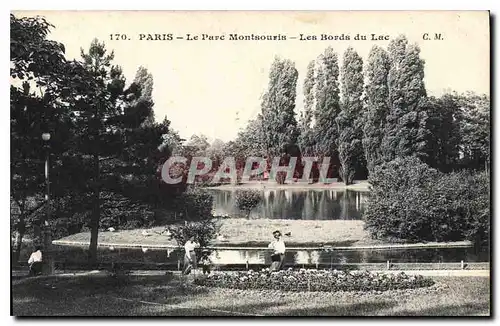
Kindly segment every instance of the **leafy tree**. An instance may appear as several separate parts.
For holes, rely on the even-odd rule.
[[[21,249],[23,237],[28,227],[41,225],[41,220],[34,220],[34,214],[41,210],[46,202],[43,196],[45,191],[44,164],[46,149],[40,135],[54,129],[54,122],[59,121],[57,132],[64,137],[68,134],[67,118],[64,114],[63,104],[65,96],[62,92],[68,70],[68,66],[64,57],[64,46],[60,43],[46,39],[52,25],[42,17],[18,18],[10,14],[10,61],[11,65],[10,72],[11,79],[10,94],[11,162],[11,198],[18,210],[13,224],[16,234],[13,261],[17,262]],[[52,141],[53,145],[51,151],[57,153],[64,151],[64,147],[59,141]],[[40,240],[40,228],[37,228],[36,241]],[[45,220],[47,215],[36,215]]]
[[[340,112],[339,82],[338,81],[339,76],[338,55],[334,53],[332,48],[328,47],[323,54],[318,57],[318,67],[316,75],[316,90],[315,94],[316,100],[316,108],[314,112],[314,134],[316,147],[315,151],[319,157],[330,157],[334,165],[338,160],[338,150],[336,144],[338,136],[338,131],[335,118],[336,119]]]
[[[259,205],[262,201],[262,196],[260,192],[255,190],[238,190],[236,193],[236,205],[238,209],[246,213],[246,218],[249,218],[251,211]]]
[[[225,157],[224,152],[224,145],[225,145],[223,141],[219,139],[215,139],[209,147],[208,146],[207,153],[208,157],[212,160],[214,169],[216,169],[223,161]]]
[[[264,135],[262,115],[258,114],[256,118],[249,121],[245,129],[239,132],[232,147],[227,147],[228,153],[235,157],[236,161],[237,167],[240,170],[244,168],[247,157],[266,157],[266,149]]]
[[[444,172],[449,172],[458,166],[459,155],[460,133],[459,127],[460,113],[456,100],[451,95],[447,94],[439,98],[428,97],[423,107],[428,116],[427,123],[427,127],[429,131],[427,143],[427,149],[426,162],[432,167]]]
[[[371,173],[376,165],[382,163],[382,155],[380,145],[382,141],[386,118],[389,111],[389,100],[388,77],[390,66],[390,62],[389,57],[386,51],[380,47],[374,46],[370,51],[366,68],[366,74],[367,82],[365,88],[365,108],[363,116],[364,127],[363,128],[363,147],[368,170]]]
[[[151,73],[149,73],[147,69],[141,66],[140,66],[137,71],[136,75],[133,81],[134,84],[139,85],[141,89],[140,96],[137,100],[137,102],[149,102],[153,104],[152,94],[153,88],[153,77]],[[143,123],[151,125],[155,120],[154,112],[155,111],[151,110],[149,115]]]
[[[416,45],[409,45],[405,36],[400,36],[389,43],[389,50],[391,61],[391,66],[388,77],[390,110],[387,116],[385,131],[381,146],[385,161],[389,161],[397,157],[401,157],[415,155],[421,158],[425,159],[428,133],[426,126],[427,114],[422,108],[426,97],[426,92],[423,80],[424,76],[424,61],[420,57],[420,48]]]
[[[459,146],[462,164],[465,167],[476,169],[481,169],[488,166],[491,160],[490,139],[490,98],[486,95],[480,95],[472,93],[462,94],[463,95],[455,94],[453,95],[460,111],[459,126],[459,133],[461,137]]]
[[[240,148],[245,157],[251,156],[255,156],[262,157],[265,153],[264,135],[263,124],[264,124],[262,115],[258,114],[256,118],[249,121],[245,129],[238,133],[236,140],[236,142]]]
[[[363,150],[362,145],[362,122],[361,118],[363,106],[362,102],[363,86],[363,63],[361,58],[353,48],[349,47],[344,54],[342,69],[342,90],[343,98],[340,112],[336,119],[339,137],[337,140],[337,145],[339,153],[340,166],[340,175],[344,183],[347,185],[351,184],[354,178],[356,170],[364,166]]]
[[[309,63],[307,69],[307,73],[304,82],[303,90],[304,92],[304,109],[301,113],[299,121],[299,129],[300,133],[298,141],[300,147],[302,152],[306,155],[313,155],[314,151],[314,138],[312,126],[312,121],[314,109],[315,99],[314,93],[315,79],[315,62],[314,60]]]
[[[272,64],[269,76],[269,84],[266,93],[264,94],[261,106],[262,110],[262,121],[263,127],[265,148],[268,156],[270,157],[278,155],[285,144],[296,144],[298,135],[297,124],[294,109],[295,109],[296,89],[298,74],[297,69],[292,61],[276,57]]]
[[[423,106],[428,115],[427,124],[429,131],[427,143],[427,163],[443,172],[449,172],[457,168],[480,169],[486,169],[490,158],[490,147],[489,143],[490,135],[490,105],[488,96],[470,93],[466,94],[459,94],[453,93],[444,95],[438,98],[429,97]]]
[[[184,141],[186,140],[181,137],[180,137],[179,133],[170,127],[169,126],[168,133],[162,136],[163,140],[162,146],[169,149],[172,153],[172,155],[181,155],[182,151],[182,146]],[[168,119],[165,116],[164,121],[164,123],[169,123]]]
[[[190,158],[195,157],[203,157],[207,155],[207,149],[209,148],[210,144],[207,137],[204,135],[192,135],[191,137],[183,147],[183,155]]]

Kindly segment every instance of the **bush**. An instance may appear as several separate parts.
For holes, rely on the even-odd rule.
[[[207,276],[202,276],[195,279],[195,284],[206,286],[239,289],[265,289],[289,291],[320,291],[325,292],[348,291],[381,291],[427,287],[434,284],[433,280],[420,275],[412,276],[402,273],[396,274],[386,273],[377,273],[365,271],[339,271],[317,270],[305,269],[295,270],[289,269],[270,273],[268,269],[258,272],[253,271],[233,273],[216,272]]]
[[[102,203],[100,209],[100,229],[105,230],[111,227],[118,229],[133,229],[143,227],[151,227],[154,223],[154,213],[148,205],[140,202],[132,200],[120,194],[109,192],[101,192],[101,199]]]
[[[395,160],[375,168],[369,179],[372,189],[364,215],[366,229],[376,238],[385,238],[410,242],[427,241],[457,241],[467,239],[482,242],[489,236],[489,181],[486,174],[475,175],[470,172],[457,172],[445,174],[431,168],[416,158],[407,158]]]
[[[182,220],[168,226],[172,238],[181,246],[191,237],[195,237],[199,242],[201,246],[207,246],[213,240],[220,229],[220,222],[212,214],[213,199],[212,195],[205,191],[197,189],[192,189],[187,192],[179,196],[176,201],[176,208]]]
[[[172,209],[181,215],[183,220],[193,221],[197,221],[205,218],[211,216],[212,209],[213,203],[213,196],[208,192],[202,189],[198,188],[190,188],[184,193],[176,197],[173,204]]]
[[[262,200],[262,196],[260,192],[256,190],[237,190],[236,193],[236,205],[238,209],[243,211],[246,213],[246,217],[248,218],[252,209],[256,208],[260,204]]]

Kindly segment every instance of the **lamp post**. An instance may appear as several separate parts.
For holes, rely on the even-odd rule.
[[[50,133],[43,133],[42,138],[45,143],[45,152],[46,156],[45,163],[45,173],[46,193],[45,197],[46,203],[46,217],[44,223],[44,259],[46,262],[46,273],[50,275],[53,274],[54,268],[54,262],[53,262],[51,249],[52,237],[50,225],[49,223],[51,214],[50,199],[50,191],[49,168],[49,157],[50,153],[49,148],[49,142],[51,137]]]

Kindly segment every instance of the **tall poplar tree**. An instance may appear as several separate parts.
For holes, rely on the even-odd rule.
[[[303,89],[304,95],[304,109],[301,113],[299,121],[299,129],[300,133],[298,142],[302,153],[306,155],[312,155],[314,151],[314,137],[312,127],[312,121],[314,109],[315,99],[314,89],[315,83],[315,60],[312,60],[307,67],[307,72],[304,81]]]
[[[298,72],[293,62],[287,59],[280,59],[277,56],[272,64],[269,76],[269,84],[266,93],[264,94],[261,107],[262,111],[263,136],[266,150],[269,157],[278,156],[288,144],[297,144],[298,133],[297,122],[294,113],[296,96],[296,88],[298,76]]]
[[[335,120],[340,112],[339,84],[338,80],[339,76],[338,56],[331,47],[328,47],[323,54],[318,57],[318,64],[316,88],[315,97],[316,95],[316,108],[314,112],[315,123],[314,127],[314,131],[316,146],[316,152],[323,157],[327,156],[332,157],[335,162],[337,155],[336,139],[338,138],[338,132]]]
[[[420,48],[416,45],[409,45],[405,36],[400,36],[389,43],[389,50],[391,61],[391,66],[388,78],[390,111],[387,117],[385,132],[382,143],[382,149],[385,161],[390,161],[397,157],[414,156],[425,159],[426,155],[426,142],[428,135],[428,131],[426,126],[427,114],[423,108],[426,100],[426,92],[423,80],[424,76],[424,60],[420,58]]]
[[[378,46],[374,46],[370,51],[366,68],[366,76],[367,82],[365,88],[365,108],[363,116],[363,145],[368,171],[372,172],[374,167],[381,163],[382,155],[380,146],[384,133],[386,117],[389,111],[389,98],[388,77],[390,66],[390,62],[388,54],[384,49]]]
[[[343,57],[341,81],[342,89],[342,96],[341,111],[336,119],[338,132],[337,147],[338,147],[340,164],[340,175],[344,183],[348,185],[352,183],[357,169],[361,169],[364,165],[364,161],[362,143],[362,120],[361,118],[363,106],[362,102],[363,88],[363,62],[361,58],[353,48],[349,47],[345,52]]]

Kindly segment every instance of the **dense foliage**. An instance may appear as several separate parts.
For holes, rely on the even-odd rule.
[[[315,142],[312,125],[313,113],[315,109],[315,94],[314,90],[315,82],[315,77],[316,61],[314,60],[308,64],[303,86],[304,100],[304,110],[300,112],[300,116],[298,124],[300,135],[299,133],[298,143],[303,154],[306,155],[313,156],[314,152]]]
[[[127,86],[121,68],[113,64],[114,54],[107,51],[104,44],[94,40],[86,53],[82,49],[80,61],[67,61],[64,57],[64,45],[47,39],[51,25],[42,18],[19,18],[11,15],[11,157],[11,174],[12,178],[11,199],[19,209],[15,223],[20,241],[28,223],[41,226],[48,216],[47,212],[52,211],[50,222],[54,230],[63,231],[65,225],[71,225],[71,229],[80,224],[79,217],[88,219],[83,223],[91,229],[90,259],[95,261],[98,235],[101,220],[116,214],[115,203],[120,202],[118,219],[124,221],[146,205],[157,204],[152,199],[155,190],[152,186],[157,176],[155,172],[160,161],[170,154],[168,147],[161,147],[164,135],[168,133],[169,120],[155,124],[152,111],[153,104],[151,96],[152,76],[144,68],[140,68],[134,82]],[[51,205],[43,210],[44,214],[40,214],[40,209],[44,204],[45,180],[43,170],[46,153],[50,153],[50,183]],[[50,141],[45,143],[40,139],[43,132],[51,132]],[[76,219],[79,223],[69,223],[68,219]],[[35,223],[29,222],[36,217]]]
[[[286,59],[275,58],[269,73],[269,83],[268,88],[263,97],[261,106],[262,110],[262,123],[264,134],[264,142],[267,155],[272,157],[278,155],[283,147],[287,144],[296,144],[298,135],[297,122],[295,116],[296,87],[298,76],[298,72],[293,62]]]
[[[388,100],[389,89],[387,83],[390,66],[390,60],[386,51],[378,46],[374,46],[370,51],[366,68],[365,105],[363,115],[363,137],[362,141],[368,170],[370,174],[376,165],[380,164],[382,160],[382,154],[380,146],[383,137],[386,118],[389,111]]]
[[[315,124],[314,129],[314,133],[316,148],[316,153],[321,157],[326,156],[333,157],[337,157],[337,148],[336,143],[338,136],[338,130],[335,120],[340,112],[340,90],[338,78],[339,74],[338,56],[331,47],[328,47],[323,54],[318,57],[318,66],[316,76],[316,86],[315,90],[316,106],[314,113]]]
[[[374,237],[394,239],[411,242],[424,241],[455,241],[469,239],[480,242],[488,241],[490,225],[489,220],[490,213],[489,180],[487,173],[476,174],[466,171],[445,174],[434,169],[414,157],[404,158],[400,158],[375,168],[374,172],[369,179],[372,189],[364,215],[365,226]]]
[[[167,226],[172,238],[181,246],[189,239],[194,236],[201,246],[207,246],[216,236],[220,229],[220,224],[217,218],[212,215],[213,199],[210,193],[199,189],[192,189],[176,198],[174,211],[179,212],[178,219]]]
[[[289,269],[276,272],[269,272],[268,269],[259,272],[249,271],[233,273],[229,273],[219,272],[195,279],[195,284],[206,286],[217,287],[241,289],[267,289],[289,291],[318,291],[325,292],[348,291],[381,291],[427,287],[434,284],[433,280],[420,275],[410,276],[402,272],[398,274],[369,272],[367,271],[338,271],[303,269],[295,270]]]
[[[171,127],[168,118],[156,123],[154,115],[153,75],[141,66],[131,84],[126,80],[120,67],[114,64],[114,53],[108,52],[104,44],[95,39],[77,61],[65,60],[65,45],[49,39],[51,24],[41,17],[20,18],[10,15],[10,92],[11,170],[10,189],[12,230],[16,232],[14,251],[19,253],[24,235],[29,234],[39,243],[41,227],[48,217],[56,237],[91,229],[91,259],[95,259],[99,231],[108,227],[131,228],[170,224],[171,232],[181,244],[190,235],[198,235],[202,243],[208,243],[217,232],[210,195],[194,192],[183,195],[191,158],[205,155],[214,163],[209,174],[195,178],[197,185],[207,185],[227,155],[234,157],[239,181],[248,156],[266,157],[268,172],[273,158],[279,156],[281,165],[288,164],[291,157],[299,157],[294,175],[295,179],[302,176],[301,156],[331,157],[329,178],[341,172],[343,181],[350,184],[367,166],[373,191],[365,215],[367,227],[375,237],[392,238],[407,241],[440,241],[470,239],[484,243],[489,239],[490,201],[489,195],[490,135],[490,98],[486,95],[452,93],[437,97],[428,96],[424,84],[424,62],[420,57],[420,50],[403,36],[393,39],[386,50],[376,46],[371,49],[363,74],[363,61],[352,47],[347,50],[341,62],[331,46],[309,63],[304,81],[304,109],[297,124],[295,117],[298,73],[293,60],[276,58],[271,66],[268,86],[261,103],[261,112],[241,130],[235,140],[224,143],[216,139],[211,143],[205,135],[194,135],[186,141]],[[172,186],[161,181],[161,166],[172,154],[187,157],[188,165],[176,164],[171,170],[184,181]],[[257,194],[245,194],[237,203],[247,214],[260,202]],[[44,162],[48,153],[50,161],[50,206],[45,198]],[[279,183],[285,183],[284,172],[272,177]],[[51,132],[50,142],[42,142],[42,132]],[[319,171],[316,163],[311,173],[317,182]],[[261,179],[267,172],[252,178]]]
[[[395,158],[416,155],[420,158],[426,157],[426,142],[429,132],[427,126],[427,112],[421,108],[425,102],[426,92],[424,81],[424,60],[420,58],[420,48],[415,44],[409,44],[405,36],[400,36],[390,42],[388,47],[391,63],[388,78],[389,91],[388,95],[389,111],[387,117],[381,147],[385,162]]]
[[[363,131],[362,124],[362,114],[363,104],[362,100],[363,88],[363,61],[356,51],[350,46],[344,53],[341,78],[343,99],[341,103],[341,110],[336,119],[338,131],[338,138],[336,142],[339,154],[340,168],[340,177],[347,186],[353,182],[356,172],[362,170],[366,164],[363,153],[362,140],[362,135]]]

